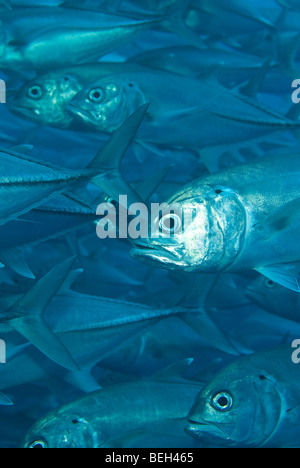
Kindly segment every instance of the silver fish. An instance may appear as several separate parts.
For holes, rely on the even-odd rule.
[[[251,164],[242,165],[204,177],[187,185],[170,199],[164,212],[157,216],[152,225],[152,237],[140,243],[141,248],[132,250],[132,257],[161,268],[203,272],[234,271],[253,269],[258,271],[268,278],[288,288],[299,292],[300,288],[297,273],[294,265],[300,258],[300,252],[297,240],[299,225],[299,193],[298,180],[300,167],[297,154],[284,154],[265,158]]]
[[[214,379],[198,395],[188,417],[187,432],[198,441],[204,441],[211,446],[250,447],[299,447],[299,431],[298,427],[300,395],[299,388],[299,367],[292,362],[292,348],[287,346],[241,358],[218,373]]]
[[[192,362],[188,360],[180,364],[177,369],[170,369],[152,379],[138,381],[114,385],[73,402],[67,404],[47,415],[35,424],[27,434],[21,445],[25,448],[50,448],[54,447],[65,448],[95,448],[117,446],[125,446],[119,443],[126,438],[130,440],[131,444],[125,445],[130,447],[141,437],[141,433],[152,434],[168,434],[170,438],[180,436],[184,437],[183,422],[189,410],[190,402],[195,396],[199,390],[199,384],[178,378],[178,372],[182,373],[182,364]],[[118,445],[114,445],[113,440],[118,440]],[[190,443],[187,439],[185,443]]]
[[[67,105],[78,92],[84,87],[98,79],[114,74],[120,74],[125,70],[134,72],[139,69],[138,65],[124,63],[104,62],[99,63],[85,64],[78,66],[73,66],[42,74],[22,86],[19,91],[8,100],[9,109],[39,124],[56,127],[64,129],[74,126],[74,117],[67,108]]]
[[[90,130],[109,133],[119,126],[121,121],[139,106],[146,102],[151,103],[137,140],[144,144],[153,144],[171,147],[184,147],[200,154],[209,170],[216,170],[218,166],[214,153],[219,157],[222,149],[229,151],[246,140],[261,138],[276,131],[295,129],[300,125],[298,121],[293,121],[259,104],[254,100],[247,99],[210,80],[199,80],[158,70],[146,69],[140,72],[118,74],[101,79],[85,88],[76,95],[68,105],[68,109]]]
[[[0,65],[2,69],[39,69],[71,65],[75,63],[82,63],[97,59],[135,37],[155,24],[157,24],[157,20],[138,20],[102,13],[53,7],[47,8],[27,8],[1,12],[2,28],[2,44],[0,54]]]

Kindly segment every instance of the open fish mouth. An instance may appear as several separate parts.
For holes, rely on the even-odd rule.
[[[87,110],[83,108],[72,103],[68,103],[66,106],[68,111],[74,116],[79,117],[82,121],[87,122],[96,121],[100,119],[100,115],[98,112],[98,116],[96,119],[96,113]]]
[[[27,117],[32,118],[36,117],[37,119],[40,115],[40,111],[38,109],[28,106],[28,107],[23,105],[21,106],[17,104],[19,103],[12,101],[10,103],[10,110],[20,115]]]
[[[151,245],[146,243],[140,242],[135,242],[135,248],[131,249],[130,254],[131,258],[143,262],[157,265],[158,263],[162,267],[164,266],[169,269],[171,265],[172,266],[182,266],[183,263],[175,252],[170,251],[169,249],[165,248],[160,245]]]

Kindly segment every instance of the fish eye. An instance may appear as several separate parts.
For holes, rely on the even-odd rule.
[[[227,392],[220,392],[213,397],[212,402],[212,406],[218,411],[220,411],[225,412],[230,410],[232,406],[233,402],[232,396]]]
[[[161,231],[169,233],[174,233],[178,232],[182,225],[182,221],[180,216],[179,215],[174,213],[175,214],[168,214],[164,216],[160,219],[159,226],[161,230]]]
[[[28,96],[34,99],[40,99],[42,96],[43,92],[41,86],[37,85],[34,85],[28,89]]]
[[[104,91],[100,88],[95,88],[97,89],[92,89],[89,93],[89,100],[93,102],[98,103],[102,102],[104,97]]]
[[[48,445],[46,441],[42,439],[38,439],[38,440],[32,442],[28,447],[29,448],[34,448],[43,449],[48,448]]]
[[[266,287],[272,289],[276,286],[276,283],[273,281],[269,279],[266,279],[265,282]]]

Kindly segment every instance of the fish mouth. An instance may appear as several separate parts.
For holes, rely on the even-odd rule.
[[[251,300],[257,302],[255,301],[263,300],[263,295],[261,294],[257,291],[251,287],[249,285],[245,291],[244,293],[247,298]]]
[[[192,419],[188,419],[188,423],[185,427],[185,432],[189,435],[196,439],[203,438],[209,438],[212,440],[219,440],[225,441],[223,440],[231,441],[225,434],[222,429],[213,423],[202,420],[198,420],[196,421]]]
[[[180,260],[179,255],[171,251],[166,247],[159,245],[151,245],[146,243],[140,242],[134,242],[135,248],[131,249],[130,254],[131,258],[132,258],[143,263],[152,264],[156,266],[159,264],[161,268],[171,269],[170,268],[182,267],[184,264],[182,260]]]
[[[69,112],[76,117],[79,118],[85,122],[91,122],[91,120],[95,120],[93,113],[73,103],[68,103],[66,106]]]
[[[39,117],[40,112],[39,110],[32,107],[22,105],[18,105],[18,103],[13,101],[11,101],[9,106],[10,110],[20,115],[32,118],[35,117]]]

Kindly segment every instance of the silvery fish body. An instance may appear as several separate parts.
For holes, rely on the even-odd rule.
[[[286,346],[241,358],[218,373],[212,381],[200,392],[189,414],[186,429],[189,434],[200,442],[204,438],[209,446],[237,447],[299,447],[299,430],[298,426],[300,394],[299,389],[299,368],[292,360],[293,348]]]
[[[33,9],[29,8],[12,11],[5,10],[1,12],[2,28],[2,44],[0,56],[0,65],[2,69],[18,69],[22,68],[39,69],[70,65],[87,62],[97,59],[141,33],[154,23],[150,20],[138,20],[121,17],[103,13],[51,7]],[[21,44],[17,47],[13,44]]]
[[[139,141],[169,146],[179,146],[197,150],[211,146],[228,145],[263,136],[278,130],[297,128],[299,124],[257,103],[257,101],[244,98],[211,81],[199,80],[166,72],[145,70],[140,72],[112,75],[96,82],[86,87],[73,98],[68,107],[81,123],[91,130],[110,133],[118,127],[123,119],[139,106],[146,102],[151,103],[145,120],[138,136]]]
[[[168,201],[169,206],[177,207],[179,215],[167,213],[153,223],[152,239],[144,242],[144,248],[132,250],[133,257],[157,266],[164,268],[203,272],[234,271],[254,269],[291,289],[299,291],[298,279],[290,264],[299,261],[300,252],[297,240],[297,234],[299,226],[299,159],[297,154],[282,154],[260,160],[251,164],[242,165],[204,177],[185,186]],[[175,219],[175,226],[170,230],[170,218]],[[189,216],[188,220],[185,224],[185,216]]]
[[[259,69],[262,65],[262,61],[254,56],[242,54],[236,51],[225,50],[214,48],[201,49],[190,46],[179,46],[175,47],[170,47],[151,50],[138,55],[129,59],[130,63],[134,63],[151,68],[160,69],[183,75],[198,77],[201,79],[201,74],[205,74],[209,70],[213,68],[219,70],[218,79],[224,86],[233,87],[249,79],[249,76]]]
[[[47,415],[35,424],[27,434],[22,446],[26,448],[39,446],[43,448],[51,447],[71,448],[132,447],[136,439],[140,438],[142,432],[156,436],[156,446],[160,447],[159,437],[167,434],[178,443],[178,439],[189,446],[189,440],[184,440],[184,419],[189,409],[190,401],[196,395],[199,388],[199,384],[187,381],[178,382],[154,380],[145,380],[111,386],[107,388],[66,405]],[[126,438],[132,442],[126,445]]]

